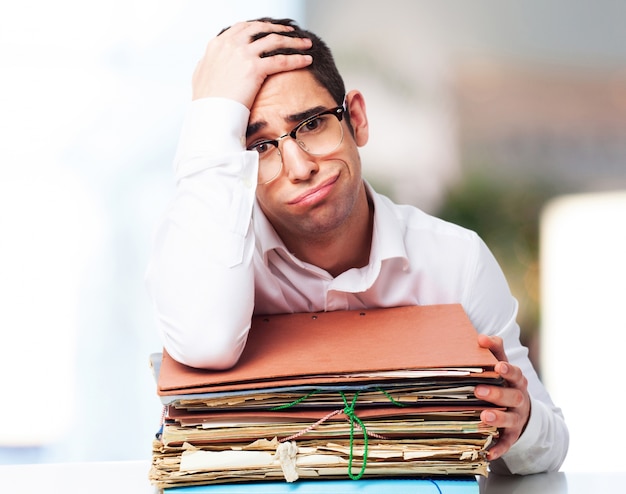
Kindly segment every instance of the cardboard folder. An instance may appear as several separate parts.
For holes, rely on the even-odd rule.
[[[328,409],[293,407],[285,409],[275,410],[231,411],[227,409],[212,411],[192,413],[169,406],[166,415],[167,420],[185,426],[192,426],[215,423],[275,423],[314,422],[328,415],[335,409]],[[422,420],[452,420],[461,418],[466,419],[478,416],[485,407],[469,406],[430,406],[416,407],[406,406],[401,407],[390,404],[385,407],[359,407],[359,417],[365,420],[376,420],[385,419],[390,420],[415,416]],[[327,419],[331,421],[345,421],[345,416],[341,415]]]
[[[177,362],[164,350],[158,381],[158,393],[162,396],[273,388],[282,386],[335,384],[374,381],[378,372],[386,371],[438,369],[444,373],[446,369],[466,369],[472,376],[497,377],[493,370],[496,360],[490,352],[477,344],[477,334],[461,305],[456,304],[437,305],[313,313],[284,314],[254,317],[245,348],[238,363],[230,370],[216,371],[191,368]],[[207,331],[220,329],[207,327]],[[389,378],[397,383],[397,377]]]

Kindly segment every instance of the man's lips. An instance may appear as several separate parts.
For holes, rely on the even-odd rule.
[[[288,202],[289,205],[298,205],[314,203],[321,200],[327,196],[330,192],[334,183],[338,180],[338,175],[330,178],[318,185],[308,189],[303,193]]]

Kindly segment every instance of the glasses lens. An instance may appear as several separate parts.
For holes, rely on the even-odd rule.
[[[315,117],[303,123],[296,131],[296,139],[299,145],[307,152],[313,155],[323,155],[328,154],[335,150],[341,144],[343,137],[343,128],[338,118],[331,114],[323,114]]]
[[[292,135],[303,150],[312,155],[321,156],[331,153],[339,147],[343,139],[343,128],[340,120],[341,116],[336,109],[328,113],[315,116],[301,123],[293,133],[282,136],[275,141],[263,141],[247,148],[259,152],[259,161],[258,184],[262,185],[270,182],[279,175],[282,167],[282,158],[277,145],[279,141]]]
[[[267,143],[268,148],[263,153],[259,152],[259,159],[258,182],[259,185],[266,184],[275,178],[280,172],[282,165],[281,157],[279,149],[275,146]]]

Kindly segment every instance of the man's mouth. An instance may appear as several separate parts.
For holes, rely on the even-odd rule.
[[[288,202],[289,205],[309,205],[320,201],[327,197],[330,193],[339,176],[336,175],[315,186],[310,188],[293,199]]]

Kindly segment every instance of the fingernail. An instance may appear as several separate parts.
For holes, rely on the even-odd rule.
[[[476,387],[475,389],[475,393],[477,396],[484,397],[488,395],[489,393],[488,389],[484,387]]]
[[[496,417],[495,413],[491,412],[492,411],[487,411],[484,415],[484,417],[485,421],[490,422],[491,422],[495,421]]]
[[[506,363],[502,363],[500,367],[501,373],[504,374],[508,373],[509,371],[509,367]]]

